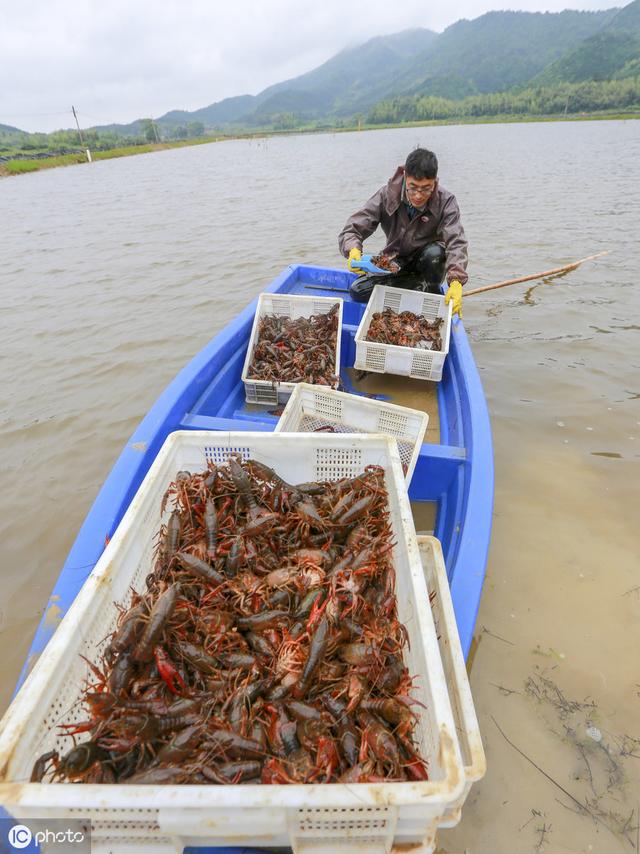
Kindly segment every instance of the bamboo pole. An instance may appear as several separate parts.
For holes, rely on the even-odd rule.
[[[583,263],[605,255],[609,254],[609,249],[584,258],[565,266],[526,276],[507,280],[470,290],[463,290],[463,295],[465,299],[472,295],[481,293],[515,284],[546,277],[557,275],[571,271],[575,269]]]

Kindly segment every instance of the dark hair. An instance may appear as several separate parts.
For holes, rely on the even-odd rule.
[[[408,155],[405,164],[405,174],[412,177],[420,179],[436,179],[438,170],[438,163],[436,155],[431,151],[421,148],[417,148]]]

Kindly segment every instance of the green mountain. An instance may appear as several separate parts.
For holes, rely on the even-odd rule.
[[[344,50],[314,70],[299,76],[268,87],[256,96],[244,96],[229,98],[193,112],[173,111],[158,119],[159,124],[176,124],[196,120],[203,121],[208,128],[240,121],[252,125],[269,124],[277,114],[293,112],[306,120],[335,112],[346,114],[369,107],[388,93],[390,81],[426,50],[437,38],[437,33],[424,29],[412,29],[388,36],[377,37],[358,47]]]
[[[401,100],[405,105],[416,99],[435,98],[458,102],[488,97],[590,82],[631,81],[625,90],[625,105],[635,104],[635,78],[640,75],[640,0],[636,0],[624,7],[592,12],[566,10],[559,13],[489,12],[473,20],[460,20],[439,34],[426,29],[415,29],[372,39],[364,44],[344,50],[314,70],[266,88],[256,96],[245,95],[222,100],[191,112],[174,109],[156,121],[170,135],[192,123],[201,123],[206,129],[228,131],[264,127],[294,127],[315,122],[329,124],[373,111],[379,105]],[[141,120],[127,125],[108,126],[117,134],[137,134],[144,125]],[[602,95],[606,105],[616,101],[615,88]],[[436,115],[432,104],[426,113]],[[397,114],[407,116],[406,109]]]
[[[583,81],[602,81],[612,79],[625,69],[628,71],[620,76],[634,76],[633,65],[634,61],[637,70],[640,53],[640,38],[631,33],[604,31],[591,37],[557,61],[548,66],[545,70],[530,81],[531,85],[547,86],[556,85],[563,82],[576,83]]]
[[[637,76],[640,72],[640,0],[635,0],[631,4],[615,13],[599,32],[583,41],[545,69],[530,81],[530,85],[549,86],[557,85],[564,82],[575,83],[586,81],[602,81]]]
[[[640,30],[640,0],[635,0],[617,12],[608,25],[607,29],[624,32],[635,31],[637,34]]]
[[[374,38],[362,45],[344,50],[318,68],[296,78],[271,86],[258,96],[260,113],[265,114],[277,108],[284,92],[292,92],[313,97],[313,102],[310,106],[311,111],[316,112],[321,109],[338,114],[346,115],[367,108],[381,98],[385,97],[393,88],[393,82],[425,54],[439,37],[436,33],[425,29],[412,29],[388,36]]]
[[[233,99],[233,114],[222,115],[223,102],[181,116],[180,120],[199,119],[211,128],[226,122],[247,126],[268,126],[284,114],[295,116],[299,123],[317,119],[335,119],[365,112],[382,100],[398,96],[431,95],[457,100],[475,94],[505,91],[523,85],[608,25],[621,13],[618,9],[596,12],[565,11],[560,13],[492,12],[473,20],[460,20],[439,35],[425,29],[416,29],[373,39],[360,46],[342,51],[318,68],[300,76],[269,87],[253,98]],[[174,122],[175,112],[159,119],[160,124]]]
[[[191,121],[202,121],[206,126],[211,127],[235,121],[252,109],[255,101],[255,96],[244,95],[229,98],[192,112],[175,110],[164,115],[157,121],[161,124],[170,124],[177,125],[187,123]]]
[[[25,132],[15,127],[3,124],[0,124],[0,133],[5,134],[21,134],[25,133]]]
[[[490,12],[472,21],[462,20],[447,28],[438,38],[432,49],[410,73],[396,80],[395,95],[431,94],[449,98],[462,97],[469,94],[505,91],[526,82],[567,51],[597,32],[616,13],[610,10],[605,12],[586,12],[566,11],[558,13]],[[466,91],[460,91],[459,80],[466,81]]]

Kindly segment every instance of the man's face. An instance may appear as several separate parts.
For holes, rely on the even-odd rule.
[[[405,187],[408,199],[416,207],[420,207],[425,204],[434,191],[438,179],[431,179],[427,178],[423,179],[407,175],[405,181]]]

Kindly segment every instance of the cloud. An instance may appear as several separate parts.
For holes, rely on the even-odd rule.
[[[313,69],[345,47],[354,46],[372,37],[415,27],[440,30],[462,17],[474,18],[491,8],[485,0],[459,0],[448,6],[443,2],[429,6],[422,0],[400,0],[399,4],[380,0],[330,0],[308,5],[295,0],[153,0],[34,0],[28,4],[13,4],[0,29],[0,121],[33,131],[73,126],[71,105],[75,104],[83,126],[128,121],[147,116],[159,116],[172,109],[194,110],[233,95],[256,94],[265,87]],[[566,5],[558,0],[522,0],[516,9],[560,11]],[[585,0],[579,8],[600,8],[598,0]]]

